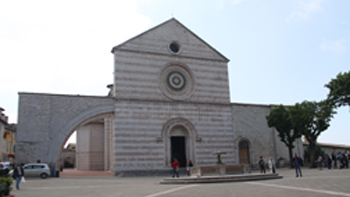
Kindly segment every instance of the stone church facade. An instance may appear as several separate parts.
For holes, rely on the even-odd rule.
[[[265,105],[230,103],[228,71],[227,65],[229,60],[175,19],[171,19],[113,48],[114,62],[114,82],[107,97],[26,93],[19,93],[19,115],[17,141],[17,158],[22,162],[32,162],[39,159],[43,162],[59,163],[58,159],[64,143],[73,131],[77,130],[77,147],[76,164],[78,169],[103,170],[110,170],[116,173],[166,171],[170,169],[172,160],[176,157],[184,167],[187,159],[191,159],[196,166],[214,165],[216,161],[215,152],[225,152],[221,160],[226,164],[256,164],[259,156],[288,159],[287,149],[280,141],[275,130],[268,127],[265,118],[273,106]],[[301,142],[295,150],[298,154],[303,153]]]

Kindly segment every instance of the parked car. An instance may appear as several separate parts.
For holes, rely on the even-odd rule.
[[[50,169],[48,165],[49,164],[41,163],[28,163],[30,164],[26,164],[23,166],[24,174],[25,177],[39,177],[39,175],[42,179],[46,179],[50,174]]]

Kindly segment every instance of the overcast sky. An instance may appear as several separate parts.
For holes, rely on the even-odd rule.
[[[30,92],[64,94],[97,95],[104,96],[108,94],[107,84],[113,83],[113,56],[110,51],[115,46],[161,23],[174,17],[230,60],[228,65],[230,82],[231,101],[240,103],[277,104],[291,105],[305,100],[312,101],[319,101],[326,98],[329,90],[323,86],[341,72],[350,71],[350,1],[346,0],[333,1],[329,0],[202,0],[138,0],[102,0],[98,1],[80,0],[59,1],[39,0],[0,0],[0,107],[5,108],[5,114],[9,116],[9,122],[17,123],[18,92]],[[319,142],[350,145],[350,114],[348,106],[338,109],[329,129],[319,137]]]

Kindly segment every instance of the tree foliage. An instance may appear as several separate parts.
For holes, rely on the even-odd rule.
[[[292,150],[294,147],[294,142],[296,139],[301,137],[301,133],[300,132],[296,132],[293,128],[288,109],[287,109],[282,105],[279,106],[274,108],[273,108],[268,116],[266,116],[267,122],[269,127],[275,127],[278,133],[278,135],[280,139],[288,148],[289,153],[290,165],[292,168]]]
[[[314,159],[317,159],[317,156],[324,155],[325,155],[325,153],[319,145],[316,145],[315,148],[314,155]],[[310,147],[307,147],[304,151],[304,158],[305,162],[310,162]]]
[[[338,107],[347,105],[350,106],[350,70],[349,72],[339,73],[335,79],[331,79],[331,80],[327,85],[326,83],[325,87],[329,88],[330,91],[328,95],[328,101],[329,99],[332,103]]]
[[[316,166],[314,158],[315,148],[318,136],[330,126],[331,119],[335,113],[333,106],[329,104],[330,103],[326,101],[316,102],[305,101],[301,103],[297,103],[289,108],[290,116],[291,120],[294,130],[303,134],[309,143],[311,167],[315,167]]]

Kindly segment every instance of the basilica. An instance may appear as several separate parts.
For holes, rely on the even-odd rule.
[[[213,154],[217,152],[225,152],[221,159],[224,164],[243,164],[256,165],[260,156],[265,158],[272,157],[277,161],[282,158],[288,160],[288,150],[280,140],[275,129],[267,126],[266,117],[274,105],[231,103],[228,74],[228,59],[177,20],[173,18],[112,48],[114,59],[113,80],[109,86],[111,92],[106,96],[88,96],[19,92],[17,140],[17,160],[25,163],[40,160],[47,163],[59,163],[60,154],[66,141],[73,132],[77,131],[76,164],[77,169],[90,170],[112,170],[115,174],[124,173],[167,171],[171,168],[171,162],[176,158],[182,167],[186,165],[186,160],[191,159],[195,166],[215,165],[216,158]],[[299,155],[303,153],[302,143],[297,141],[295,151]]]

